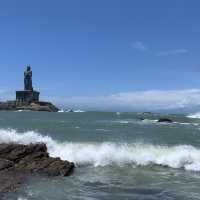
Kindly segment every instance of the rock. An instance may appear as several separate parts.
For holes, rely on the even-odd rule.
[[[31,144],[27,145],[17,144],[0,144],[0,193],[6,191],[11,191],[15,189],[19,184],[23,183],[27,175],[36,174],[51,176],[69,176],[72,172],[74,167],[74,163],[68,161],[64,161],[59,158],[53,158],[49,156],[46,145],[42,143],[37,144]]]
[[[14,166],[14,162],[4,159],[0,159],[0,171],[5,169],[9,169],[9,168]]]
[[[28,145],[10,144],[0,144],[0,158],[6,159],[11,161],[16,162],[20,161],[27,156],[34,155],[40,152],[44,152],[47,153],[47,148],[45,144],[41,143],[42,144],[32,144]]]
[[[0,171],[0,199],[3,199],[4,194],[11,191],[15,191],[21,184],[23,184],[26,179],[27,179],[28,175],[26,177],[25,174],[16,173],[13,171],[8,171],[2,170],[4,171]]]
[[[40,102],[42,101],[28,103],[26,102],[19,103],[18,101],[18,103],[15,101],[9,101],[5,102],[0,102],[0,110],[8,110],[12,111],[21,110],[40,111],[51,112],[58,112],[59,110],[56,106],[49,102]]]
[[[173,121],[171,119],[167,118],[162,118],[158,119],[158,122],[163,122],[172,123]]]

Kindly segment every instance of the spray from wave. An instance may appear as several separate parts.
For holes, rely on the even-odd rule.
[[[43,142],[47,144],[48,150],[51,156],[56,157],[60,157],[63,159],[75,162],[76,165],[83,165],[104,166],[112,165],[123,166],[129,164],[140,166],[145,166],[154,164],[156,165],[167,166],[173,168],[184,168],[185,170],[200,171],[200,149],[187,145],[181,145],[172,147],[144,144],[134,143],[130,144],[124,143],[119,144],[115,143],[79,143],[67,142],[61,143],[55,140],[48,136],[43,136],[40,134],[33,131],[29,131],[24,133],[19,133],[14,130],[10,130],[0,129],[0,143],[8,143],[12,142],[17,143],[26,144],[38,142]]]
[[[191,118],[200,118],[200,112],[198,112],[196,113],[190,114],[186,117]]]

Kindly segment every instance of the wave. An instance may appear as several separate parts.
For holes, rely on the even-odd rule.
[[[115,123],[126,124],[130,123],[130,121],[126,120],[118,120],[114,121],[111,121]]]
[[[71,110],[73,109],[65,110],[62,109],[57,112],[62,113],[66,113],[70,112],[81,113],[85,112],[85,111],[78,109],[80,110]]]
[[[126,124],[139,124],[137,123],[142,124],[154,124],[159,120],[154,120],[146,119],[142,120],[136,119],[125,119],[127,120],[123,119],[125,120],[113,120],[109,122],[113,123]]]
[[[58,111],[58,113],[62,113],[66,112],[62,109]]]
[[[200,149],[187,145],[182,145],[170,147],[166,146],[151,145],[151,144],[134,143],[130,144],[126,143],[82,143],[66,142],[62,143],[55,140],[48,136],[44,136],[40,134],[33,131],[29,131],[24,133],[20,133],[15,130],[10,130],[0,129],[0,143],[8,143],[13,142],[15,143],[26,144],[38,142],[42,142],[46,143],[49,152],[51,156],[56,157],[60,157],[65,160],[73,161],[77,166],[86,165],[91,165],[95,167],[100,166],[106,166],[113,165],[122,166],[127,165],[139,166],[158,165],[165,166],[173,168],[182,168],[186,170],[200,171]]]
[[[200,118],[200,112],[198,112],[196,113],[190,114],[186,117],[191,118]]]
[[[142,125],[157,125],[161,126],[159,125],[163,126],[163,125],[167,126],[171,125],[169,126],[176,125],[188,125],[199,126],[199,123],[182,122],[174,122],[170,123],[166,122],[159,122],[158,124],[158,119],[145,119],[141,120],[124,120],[112,121],[116,123],[125,124],[134,123]]]
[[[17,111],[13,111],[16,112],[30,112],[30,110],[15,110]]]
[[[78,113],[82,113],[86,111],[84,111],[79,109],[80,110],[74,110],[74,112]]]

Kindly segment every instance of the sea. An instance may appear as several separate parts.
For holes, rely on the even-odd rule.
[[[0,143],[8,143],[13,142],[23,144],[42,142],[46,143],[49,154],[53,157],[57,157],[74,162],[76,167],[72,175],[68,177],[43,177],[37,176],[33,177],[26,183],[19,188],[16,192],[7,194],[6,199],[11,200],[111,200],[200,200],[200,113],[182,114],[133,113],[119,112],[85,112],[81,111],[73,112],[63,112],[55,113],[22,111],[14,112],[0,111]],[[156,121],[163,117],[172,119],[174,123],[160,123]]]

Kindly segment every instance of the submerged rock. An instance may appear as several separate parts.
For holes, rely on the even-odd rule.
[[[171,119],[167,118],[162,118],[158,119],[158,122],[163,122],[172,123],[173,121]]]
[[[37,144],[24,145],[20,144],[0,144],[0,193],[14,190],[17,186],[23,182],[27,175],[36,174],[51,176],[68,176],[72,172],[74,167],[74,163],[66,161],[64,161],[59,158],[53,158],[49,156],[46,145],[42,143]]]
[[[146,119],[142,117],[140,117],[140,118],[138,119],[142,121]]]

